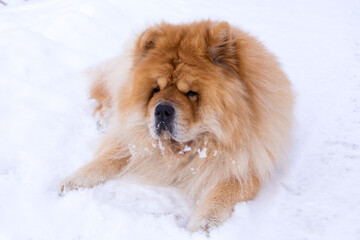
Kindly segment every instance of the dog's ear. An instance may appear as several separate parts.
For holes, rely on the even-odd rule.
[[[232,34],[230,25],[226,22],[220,22],[214,24],[209,27],[208,32],[206,38],[207,49],[210,59],[217,65],[230,69],[237,71],[238,66],[237,45],[236,41]]]
[[[157,37],[158,39],[159,33],[156,29],[152,28],[151,28],[143,32],[139,38],[137,45],[138,51],[142,56],[146,55],[147,52],[152,49],[155,48],[156,42]]]

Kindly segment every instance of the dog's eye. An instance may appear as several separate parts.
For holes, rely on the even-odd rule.
[[[198,97],[198,93],[193,91],[190,91],[185,94],[188,98],[195,99]]]
[[[153,91],[154,94],[159,92],[160,91],[160,87],[158,86],[154,88]]]

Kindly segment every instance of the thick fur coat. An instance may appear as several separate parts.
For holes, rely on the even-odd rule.
[[[282,70],[275,56],[253,37],[225,22],[202,21],[189,24],[175,25],[161,23],[146,30],[133,42],[123,55],[115,58],[91,71],[92,80],[91,97],[97,100],[99,104],[95,111],[102,124],[106,126],[106,132],[94,160],[77,171],[61,183],[60,191],[64,192],[82,187],[88,188],[120,175],[131,174],[146,184],[174,186],[191,197],[195,204],[193,215],[189,220],[187,228],[192,231],[200,229],[206,230],[220,224],[230,216],[234,206],[237,202],[250,200],[255,196],[262,184],[273,172],[275,164],[284,159],[291,128],[293,104],[293,95],[290,83]],[[161,116],[171,116],[171,122],[165,123]],[[159,105],[170,106],[171,110],[160,110]]]

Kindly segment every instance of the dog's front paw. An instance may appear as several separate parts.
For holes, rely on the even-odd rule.
[[[91,188],[99,184],[100,182],[101,181],[95,178],[90,174],[85,171],[84,171],[80,170],[76,172],[70,176],[66,178],[60,183],[59,190],[59,195],[63,195],[69,192],[70,191],[77,190],[81,188]]]
[[[206,202],[200,203],[199,207],[195,211],[188,222],[187,229],[192,232],[199,231],[203,231],[209,233],[210,230],[217,227],[223,223],[227,219],[231,216],[232,210],[231,206],[225,206],[221,204],[213,204],[215,203],[205,201]]]
[[[199,231],[203,231],[209,233],[210,230],[217,227],[218,226],[222,223],[222,219],[218,216],[215,214],[208,213],[200,214],[197,212],[195,212],[190,219],[187,225],[187,230],[191,231],[192,232]]]
[[[82,187],[82,186],[81,182],[77,179],[72,177],[73,176],[69,176],[62,181],[59,186],[59,195],[62,196],[66,194],[68,192],[74,190],[76,190]]]
[[[213,218],[209,218],[204,216],[203,217],[199,216],[195,216],[193,215],[190,219],[187,225],[187,230],[193,232],[199,231],[203,231],[208,233],[210,230],[210,229],[214,228],[219,225],[218,221],[217,220]]]

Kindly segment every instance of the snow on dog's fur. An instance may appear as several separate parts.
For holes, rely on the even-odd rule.
[[[284,158],[292,120],[293,96],[290,84],[275,57],[258,41],[244,32],[224,22],[201,21],[190,24],[174,25],[164,23],[151,27],[141,34],[126,53],[102,65],[92,72],[93,79],[91,95],[99,104],[95,112],[107,126],[105,134],[94,160],[63,181],[61,185],[61,193],[81,187],[92,187],[109,179],[122,174],[132,174],[145,183],[175,186],[190,196],[197,204],[187,226],[189,230],[207,229],[220,224],[230,216],[234,206],[238,202],[252,199],[273,170],[275,164]]]

